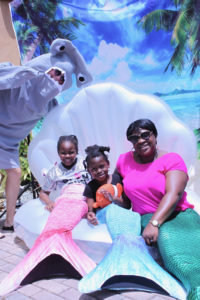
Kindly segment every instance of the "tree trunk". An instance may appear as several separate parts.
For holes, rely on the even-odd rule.
[[[43,36],[44,35],[40,34],[38,36],[30,46],[29,49],[26,54],[23,60],[23,64],[27,62],[32,59],[33,56],[37,47],[40,43]]]

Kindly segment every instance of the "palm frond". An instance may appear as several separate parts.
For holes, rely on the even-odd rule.
[[[173,1],[176,8],[184,3],[184,0],[175,0]]]
[[[172,35],[171,43],[177,45],[180,43],[185,43],[186,39],[187,40],[189,33],[188,35],[190,28],[190,23],[188,22],[187,15],[185,11],[182,12],[181,11],[177,19]]]
[[[137,22],[138,25],[142,27],[145,31],[147,33],[148,33],[154,30],[160,30],[171,31],[175,25],[178,16],[178,12],[177,11],[158,9],[160,10],[156,10],[146,15]]]
[[[171,65],[171,71],[176,70],[179,75],[180,75],[185,65],[185,63],[187,60],[191,69],[191,75],[193,74],[198,66],[200,66],[200,0],[171,0],[177,10],[156,10],[146,15],[136,23],[143,28],[147,34],[154,30],[162,30],[172,32],[171,43],[174,48],[174,51],[170,60],[168,64],[165,69],[165,73]]]
[[[170,66],[171,66],[171,71],[173,71],[175,69],[178,75],[180,75],[184,67],[184,60],[186,53],[185,47],[181,46],[183,45],[178,45],[175,49],[173,54],[169,62],[164,71],[165,72],[167,71]]]

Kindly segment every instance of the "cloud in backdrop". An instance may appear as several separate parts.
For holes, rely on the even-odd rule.
[[[58,7],[56,18],[73,17],[78,19],[86,24],[74,31],[77,37],[73,42],[83,55],[94,78],[93,83],[109,81],[120,83],[140,93],[146,93],[150,94],[159,93],[169,93],[175,90],[200,90],[200,70],[198,69],[192,78],[189,70],[186,66],[180,77],[174,72],[163,72],[172,55],[174,49],[170,43],[171,37],[171,32],[154,31],[147,35],[137,24],[137,21],[150,12],[156,9],[175,9],[171,0],[95,0],[62,0]],[[185,94],[163,97],[163,100],[170,106],[177,116],[193,128],[199,127],[200,111],[200,93],[191,93],[190,97]],[[72,88],[58,97],[58,102],[69,102],[77,92],[75,83]]]

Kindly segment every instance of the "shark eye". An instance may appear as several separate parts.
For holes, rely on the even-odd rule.
[[[80,76],[79,78],[79,82],[80,80],[81,82],[85,81],[84,77]]]

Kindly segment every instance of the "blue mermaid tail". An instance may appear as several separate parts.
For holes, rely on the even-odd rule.
[[[148,248],[140,234],[141,227],[139,214],[122,208],[114,204],[111,204],[98,212],[97,215],[99,222],[106,223],[111,236],[113,240],[113,242],[106,255],[100,263],[88,274],[81,279],[79,283],[79,290],[83,293],[87,293],[103,289],[109,289],[116,290],[129,289],[140,290],[159,293],[172,296],[178,299],[186,299],[186,292],[180,283],[164,270],[156,262],[149,253]]]

